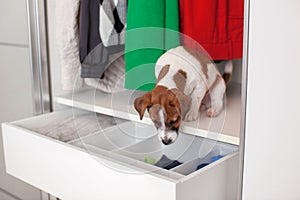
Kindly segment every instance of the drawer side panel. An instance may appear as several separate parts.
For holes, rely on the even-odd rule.
[[[211,200],[233,200],[237,199],[238,181],[238,173],[237,169],[238,163],[238,157],[239,153],[237,152],[232,155],[230,155],[226,158],[220,160],[213,163],[207,168],[203,168],[202,172],[199,171],[192,175],[187,177],[182,183],[178,184],[178,190],[177,192],[178,200],[196,200],[200,199]]]

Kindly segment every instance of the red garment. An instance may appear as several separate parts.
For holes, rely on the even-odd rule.
[[[243,41],[243,28],[244,6],[244,0],[179,0],[180,20],[180,32],[192,38],[193,40],[187,37],[182,37],[182,43],[187,46],[198,49],[199,44],[207,51],[213,60],[227,60],[242,57]]]

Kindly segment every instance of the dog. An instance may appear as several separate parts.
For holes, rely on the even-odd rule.
[[[232,73],[232,65],[225,66],[225,72],[222,76],[212,61],[206,56],[190,48],[181,46],[166,51],[157,61],[155,65],[155,75],[157,79],[155,88],[150,92],[148,92],[134,101],[134,106],[139,114],[141,121],[147,109],[150,117],[158,131],[158,136],[162,143],[166,145],[172,144],[178,138],[178,131],[182,121],[195,121],[199,116],[199,108],[206,109],[207,116],[211,117],[215,117],[222,111],[224,94],[226,89],[226,85]]]

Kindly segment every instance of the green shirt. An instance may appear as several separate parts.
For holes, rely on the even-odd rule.
[[[128,4],[127,25],[126,29],[125,50],[126,73],[125,76],[125,88],[135,90],[143,90],[148,91],[152,90],[156,82],[154,71],[154,67],[157,60],[166,50],[180,45],[180,40],[178,31],[179,27],[178,0],[129,0]]]

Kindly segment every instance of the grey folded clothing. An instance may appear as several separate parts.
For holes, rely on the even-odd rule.
[[[167,157],[168,156],[162,155],[162,157],[160,159],[155,165],[156,166],[169,170],[173,168],[182,164],[182,163],[176,160],[172,160]]]
[[[90,51],[89,52],[84,59],[81,64],[81,77],[84,78],[103,78],[103,74],[106,70],[106,69],[110,67],[115,60],[122,55],[123,55],[124,45],[120,46],[117,46],[105,47],[102,42],[95,47],[95,48]],[[124,64],[119,66],[121,68],[125,68]]]
[[[103,92],[109,93],[113,93],[117,92],[124,91],[125,73],[125,66],[124,55],[119,55],[119,57],[114,60],[111,61],[111,63],[104,73],[103,78],[99,79],[87,78],[85,79],[85,83],[89,86],[93,87]],[[113,54],[116,55],[118,54]]]

